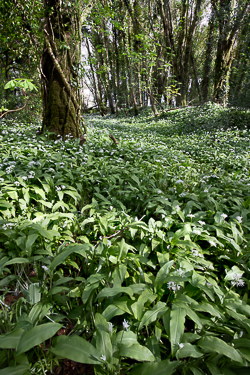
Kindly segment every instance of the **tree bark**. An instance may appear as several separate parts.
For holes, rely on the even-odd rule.
[[[81,108],[80,93],[78,81],[78,70],[80,61],[81,47],[81,37],[80,10],[75,6],[63,4],[60,0],[43,0],[45,11],[45,16],[44,33],[45,41],[42,59],[42,86],[43,108],[43,124],[42,131],[48,131],[64,137],[70,134],[75,138],[79,138],[82,134],[80,125],[81,115]]]

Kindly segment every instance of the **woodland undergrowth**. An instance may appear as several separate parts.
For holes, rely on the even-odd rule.
[[[92,365],[96,375],[107,374],[155,375],[168,374],[218,375],[249,374],[250,360],[250,302],[249,298],[250,276],[250,113],[232,108],[226,109],[209,103],[203,106],[171,111],[156,119],[147,110],[135,117],[85,115],[88,128],[87,142],[82,145],[71,137],[51,141],[48,134],[37,135],[38,123],[27,123],[24,119],[2,119],[0,125],[0,375],[52,374],[64,359]],[[110,138],[110,133],[119,142],[116,146]]]

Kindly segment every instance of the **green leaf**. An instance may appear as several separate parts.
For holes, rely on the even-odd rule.
[[[106,356],[106,359],[108,363],[110,363],[112,358],[112,346],[110,337],[110,333],[108,324],[106,320],[101,314],[97,313],[95,316],[96,337],[96,348],[101,354]]]
[[[137,337],[137,336],[134,332],[130,331],[119,331],[116,335],[116,344],[119,346],[123,345],[128,346],[135,344],[138,344]]]
[[[242,358],[236,349],[235,349],[222,340],[216,337],[208,336],[201,338],[197,343],[198,346],[205,350],[209,352],[214,352],[218,354],[221,354],[226,356],[232,360],[242,363],[243,362]]]
[[[217,306],[213,306],[213,305],[209,303],[204,302],[198,305],[194,306],[194,308],[195,310],[209,313],[210,315],[215,316],[219,318],[221,318],[221,315],[219,311]]]
[[[119,261],[124,258],[127,254],[129,246],[126,243],[124,239],[123,239],[119,242],[118,246],[119,248],[118,261]]]
[[[184,332],[185,324],[186,311],[187,310],[180,307],[177,307],[173,305],[173,308],[170,314],[170,333],[171,351],[172,355],[175,354],[175,353],[178,348],[178,343],[181,343],[181,338]]]
[[[155,358],[149,349],[144,346],[137,344],[133,344],[129,346],[126,345],[121,347],[120,352],[120,356],[128,357],[140,361],[146,361],[151,362],[155,360]]]
[[[144,325],[146,325],[146,326],[153,322],[157,319],[161,317],[163,314],[167,312],[168,308],[165,303],[159,301],[151,310],[147,311],[146,312],[143,316],[139,325],[138,330],[141,330]]]
[[[192,345],[189,343],[184,343],[182,348],[179,349],[176,353],[176,358],[178,359],[190,357],[197,358],[203,357],[201,356],[205,355],[195,346],[197,345]]]
[[[155,279],[155,284],[154,282],[155,287],[161,287],[169,273],[169,272],[175,261],[173,260],[170,261],[164,264],[158,272]]]
[[[36,194],[40,195],[43,200],[46,200],[46,195],[44,190],[36,186],[33,186],[33,190],[34,190]]]
[[[89,244],[71,244],[64,248],[63,247],[63,251],[56,256],[52,262],[49,268],[53,271],[59,264],[63,263],[66,258],[71,254],[74,252],[80,253],[85,257],[87,257],[85,251],[89,249]]]
[[[170,375],[174,373],[176,367],[178,366],[179,362],[175,361],[171,362],[167,359],[160,362],[149,364],[147,363],[136,366],[130,373],[130,375]]]
[[[5,84],[4,89],[11,89],[11,90],[15,89],[16,85],[15,81],[13,80],[11,80]]]
[[[20,339],[20,338],[24,331],[23,329],[18,329],[14,331],[5,335],[1,335],[0,338],[0,348],[3,349],[15,349]]]
[[[75,361],[79,363],[90,364],[100,364],[101,361],[100,358],[102,354],[97,350],[94,346],[84,339],[75,335],[70,337],[66,336],[61,336],[57,337],[54,341],[54,347],[50,349],[52,353],[60,357],[69,359]]]
[[[116,306],[111,304],[102,312],[103,317],[108,321],[109,321],[115,316],[123,315],[125,312]]]
[[[29,370],[29,365],[23,364],[25,365],[19,365],[11,367],[3,368],[5,369],[0,370],[0,375],[26,375]]]
[[[26,242],[26,249],[29,253],[28,256],[31,256],[31,251],[30,251],[32,247],[32,246],[38,237],[39,235],[36,233],[32,234],[29,234]]]
[[[51,208],[53,204],[50,202],[43,200],[38,200],[36,201],[40,203],[46,207]]]
[[[107,287],[101,290],[98,294],[96,298],[99,299],[99,298],[108,297],[113,297],[121,293],[124,293],[129,294],[130,297],[134,296],[133,295],[133,290],[129,287],[122,287],[118,286],[118,287],[109,288]]]
[[[19,341],[19,343],[17,347],[17,353],[18,355],[27,351],[30,349],[55,335],[55,334],[61,327],[61,325],[56,323],[48,323],[37,326],[36,326],[27,331],[24,332]]]
[[[28,260],[30,259],[25,258],[21,258],[21,257],[19,258],[15,258],[5,263],[5,266],[15,264],[22,264],[31,262]]]

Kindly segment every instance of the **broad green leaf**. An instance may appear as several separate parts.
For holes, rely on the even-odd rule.
[[[129,346],[125,345],[126,346],[121,346],[120,351],[120,356],[128,357],[140,361],[146,361],[151,362],[155,360],[155,358],[149,349],[144,346],[137,344],[133,344]]]
[[[116,343],[118,346],[121,345],[129,346],[134,344],[138,344],[137,337],[137,336],[134,332],[130,331],[119,331],[116,335]]]
[[[176,353],[176,357],[177,359],[191,357],[195,358],[199,358],[203,356],[204,354],[198,349],[196,345],[192,345],[189,343],[184,343],[182,348],[179,349]]]
[[[21,258],[22,257],[18,258],[15,258],[5,263],[5,266],[15,264],[17,264],[30,263],[29,259],[25,258]]]
[[[99,364],[102,362],[100,358],[102,354],[97,350],[94,346],[84,339],[75,335],[70,337],[66,336],[61,336],[57,337],[54,341],[54,347],[50,348],[50,351],[54,354],[60,357],[69,359],[75,361],[79,363],[92,364]]]
[[[29,293],[29,302],[33,305],[39,302],[41,298],[41,289],[39,283],[32,283],[34,284],[30,284],[29,287],[28,291]]]
[[[38,318],[40,313],[41,313],[43,305],[42,306],[42,302],[40,303],[38,303],[34,305],[30,311],[28,317],[29,315],[30,322],[31,320],[32,324],[34,324]]]
[[[214,352],[218,354],[224,355],[231,359],[232,360],[242,363],[243,362],[242,358],[236,349],[235,349],[222,340],[216,337],[208,336],[202,338],[197,342],[197,346],[202,347],[200,348],[204,349],[209,352]]]
[[[156,360],[156,362],[160,362],[161,360],[161,356],[159,340],[154,336],[147,338],[146,345],[150,351],[151,351],[154,356]]]
[[[131,307],[132,301],[128,298],[130,297],[124,296],[119,299],[114,301],[113,303],[119,308],[125,312],[129,313],[127,314],[132,314],[132,310]]]
[[[183,228],[176,231],[172,239],[171,243],[175,244],[177,240],[181,238],[181,237],[185,237],[186,235],[191,233],[192,232],[191,225],[189,223],[185,223],[187,224],[184,224]]]
[[[46,196],[44,190],[38,187],[33,185],[33,188],[36,194],[40,195],[43,200],[46,200]]]
[[[102,312],[103,317],[108,321],[109,321],[115,316],[123,315],[125,312],[116,306],[111,304]]]
[[[159,301],[151,310],[145,312],[145,313],[142,318],[138,328],[138,330],[141,330],[145,324],[146,326],[158,319],[168,310],[168,308],[165,303]]]
[[[30,251],[34,243],[35,242],[39,235],[36,233],[32,234],[29,234],[27,238],[26,245],[26,249],[28,252],[28,256],[31,256],[31,251]]]
[[[43,237],[47,238],[47,239],[51,240],[55,237],[59,237],[60,235],[61,234],[57,231],[52,229],[50,230],[45,229],[40,225],[36,223],[33,223],[29,226],[37,230],[39,234]]]
[[[103,355],[105,355],[107,362],[110,363],[112,359],[112,346],[110,337],[110,333],[108,324],[106,320],[101,314],[97,313],[95,316],[96,337],[96,349]]]
[[[129,248],[128,243],[127,245],[124,239],[123,239],[119,242],[118,246],[119,248],[118,261],[119,261],[124,258],[127,254]]]
[[[155,279],[155,284],[154,282],[155,287],[161,287],[169,273],[171,268],[173,265],[175,261],[173,260],[164,264],[158,272]]]
[[[21,364],[23,365],[12,366],[0,370],[0,375],[27,375],[25,374],[29,373],[29,365],[25,364]]]
[[[24,331],[23,329],[18,329],[14,331],[5,335],[0,335],[0,348],[3,349],[15,349],[20,339],[20,338]]]
[[[5,287],[10,283],[18,278],[17,277],[16,275],[10,275],[8,276],[1,279],[3,280],[0,280],[0,288]]]
[[[169,375],[173,374],[175,370],[179,363],[180,362],[176,361],[171,362],[167,359],[160,362],[154,363],[147,364],[149,363],[147,363],[136,366],[130,373],[130,375]]]
[[[184,328],[186,313],[186,309],[179,307],[173,306],[173,308],[170,314],[170,333],[171,351],[172,355],[175,354],[175,353],[178,348],[178,343],[181,343],[181,338],[184,332]]]
[[[194,375],[205,375],[204,372],[199,369],[195,367],[191,366],[190,369]]]
[[[196,341],[201,338],[201,336],[195,333],[189,332],[185,332],[182,337],[182,342],[185,343],[191,343],[195,341]]]
[[[18,355],[27,351],[30,349],[55,335],[57,331],[61,328],[61,325],[56,323],[48,323],[37,326],[36,326],[27,331],[24,332],[19,341],[19,343],[17,347],[17,353]]]
[[[184,306],[184,305],[183,303],[183,308],[186,309],[186,313],[190,318],[190,319],[194,321],[201,330],[203,326],[203,325],[201,320],[194,310],[188,306]]]
[[[98,294],[96,298],[99,299],[99,298],[108,297],[113,297],[121,293],[125,293],[129,295],[131,298],[133,295],[133,290],[129,287],[119,287],[120,286],[116,287],[110,288],[107,287],[101,290]]]
[[[212,375],[220,375],[222,374],[220,370],[216,365],[211,362],[206,361],[206,366],[207,366],[209,370]]]
[[[77,244],[71,244],[66,247],[62,249],[64,250],[60,252],[59,255],[56,256],[52,262],[49,268],[53,271],[58,265],[64,262],[64,261],[68,256],[74,252],[81,252],[81,254],[85,257],[87,257],[85,251],[89,249],[89,245],[87,244],[81,244],[83,245]]]
[[[40,203],[46,207],[51,208],[53,204],[50,202],[43,200],[38,200],[36,201]]]
[[[11,89],[11,90],[15,89],[16,85],[15,80],[11,80],[5,84],[4,89]]]
[[[219,311],[218,312],[218,307],[208,303],[204,302],[198,305],[195,305],[194,308],[197,312],[198,311],[206,312],[212,315],[213,316],[218,316],[216,317],[221,318],[221,315]]]
[[[131,305],[131,308],[136,319],[139,320],[141,319],[144,309],[144,304],[148,301],[153,302],[157,296],[158,295],[154,294],[153,293],[151,290],[145,289],[141,294],[136,302]]]

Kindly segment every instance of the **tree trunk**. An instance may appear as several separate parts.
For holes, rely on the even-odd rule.
[[[212,56],[214,37],[215,24],[214,21],[214,13],[212,10],[209,22],[208,34],[206,46],[205,59],[203,70],[202,88],[203,102],[207,102],[208,98],[209,88],[210,79],[210,75],[212,60]]]
[[[43,0],[45,11],[45,20],[44,31],[45,41],[42,59],[42,85],[43,107],[43,132],[47,130],[63,137],[70,134],[75,138],[79,138],[82,133],[80,125],[81,113],[81,107],[80,94],[78,80],[78,70],[80,61],[81,49],[81,37],[80,10],[75,6],[66,5],[59,0]]]

